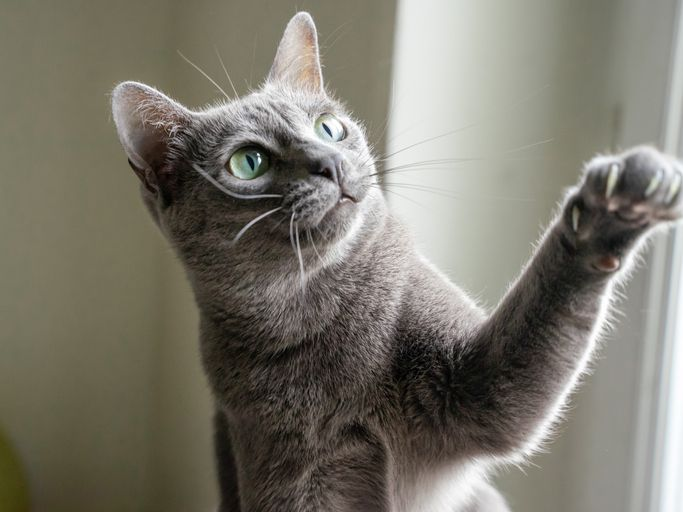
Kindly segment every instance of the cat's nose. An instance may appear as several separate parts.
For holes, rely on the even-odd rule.
[[[328,155],[319,158],[312,162],[310,169],[311,174],[324,176],[338,185],[341,183],[343,169],[342,168],[342,164],[343,158],[341,154],[337,153],[332,155]]]

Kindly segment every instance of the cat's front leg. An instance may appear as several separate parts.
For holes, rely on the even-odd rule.
[[[679,218],[683,212],[681,197],[683,167],[680,162],[646,147],[633,149],[620,155],[594,158],[587,166],[580,184],[569,193],[559,216],[546,232],[531,261],[494,311],[476,327],[464,329],[445,317],[421,322],[418,329],[402,344],[397,369],[404,413],[411,428],[427,435],[413,439],[428,439],[431,444],[422,443],[438,456],[451,453],[512,457],[529,451],[539,442],[587,363],[612,292],[612,283],[625,267],[634,248],[645,233],[658,224]],[[415,301],[415,317],[426,308],[457,315],[457,307],[439,307],[424,300]],[[426,281],[427,269],[423,269],[414,282],[416,288]],[[421,297],[439,297],[425,289]]]
[[[634,249],[646,233],[659,224],[679,218],[683,212],[681,193],[683,167],[680,162],[649,147],[637,147],[619,155],[595,157],[586,167],[581,182],[569,193],[560,216],[550,229],[530,264],[478,333],[474,343],[481,351],[471,362],[491,375],[490,389],[498,408],[493,415],[491,446],[499,442],[502,448],[525,449],[534,446],[558,410],[587,362],[611,298],[613,281],[627,265]],[[476,375],[473,383],[482,383]]]

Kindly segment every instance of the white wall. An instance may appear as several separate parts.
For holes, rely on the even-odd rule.
[[[436,158],[485,157],[485,161],[455,165],[453,169],[398,173],[388,177],[389,189],[423,203],[423,208],[395,195],[389,195],[396,210],[412,225],[427,255],[486,304],[493,306],[527,257],[563,188],[576,181],[582,160],[614,146],[658,140],[673,18],[673,1],[561,0],[484,1],[404,0],[399,3],[389,153],[413,143],[476,122],[476,126],[405,151],[390,159],[390,166]],[[626,509],[629,497],[640,355],[644,336],[646,273],[638,272],[626,293],[632,298],[622,306],[627,312],[596,365],[596,375],[586,380],[558,440],[549,446],[549,453],[536,457],[525,474],[513,468],[498,481],[515,510],[573,512]],[[456,191],[462,197],[447,199],[391,183],[431,186]],[[551,138],[553,142],[499,157],[500,151]]]

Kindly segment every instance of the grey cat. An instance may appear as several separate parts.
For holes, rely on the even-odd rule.
[[[647,232],[681,215],[681,164],[651,148],[637,148],[616,156],[598,156],[587,165],[580,183],[570,191],[526,268],[493,312],[485,313],[423,258],[400,223],[387,211],[363,128],[324,90],[314,24],[307,13],[298,13],[288,24],[267,80],[257,92],[204,111],[192,112],[155,90],[139,83],[123,82],[113,92],[113,113],[118,132],[150,213],[184,263],[201,315],[200,335],[202,360],[216,403],[215,434],[222,512],[233,511],[506,511],[508,505],[486,479],[495,467],[524,459],[541,442],[589,360],[612,295],[611,291]]]

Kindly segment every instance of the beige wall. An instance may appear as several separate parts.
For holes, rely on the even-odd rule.
[[[166,1],[101,3],[71,1],[67,2],[3,2],[0,8],[0,113],[0,154],[2,158],[0,177],[0,422],[17,445],[29,474],[35,511],[132,511],[144,508],[150,481],[151,405],[154,399],[155,353],[160,337],[159,287],[163,276],[158,262],[162,253],[160,240],[146,219],[111,123],[108,94],[118,78],[135,77],[159,84],[167,74],[168,5]]]
[[[247,90],[245,79],[255,86],[267,71],[283,28],[297,7],[310,10],[319,24],[328,81],[377,135],[385,122],[394,14],[392,1],[368,2],[216,1],[91,2],[71,0],[64,2],[4,2],[0,4],[0,153],[2,160],[0,184],[0,423],[16,444],[28,471],[36,512],[102,512],[211,510],[215,502],[213,466],[210,451],[210,398],[198,363],[195,309],[179,265],[151,223],[139,199],[136,180],[127,165],[110,118],[108,93],[119,80],[134,79],[154,85],[189,105],[197,106],[219,98],[212,86],[175,53],[180,50],[228,88],[212,47],[217,46],[241,94]]]

